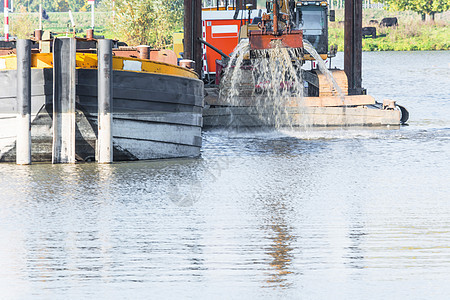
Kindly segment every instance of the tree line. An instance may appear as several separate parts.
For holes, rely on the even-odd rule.
[[[103,25],[108,30],[112,31],[117,38],[130,44],[149,44],[159,48],[167,46],[172,43],[172,33],[183,29],[184,0],[96,0],[96,7],[111,13],[111,18],[108,23]],[[450,0],[372,0],[383,3],[385,8],[395,11],[400,11],[409,10],[421,14],[424,21],[427,14],[433,20],[435,14],[446,11],[450,9]],[[91,10],[87,0],[14,0],[14,5],[16,10],[20,7],[25,8],[29,12],[37,12],[40,4],[48,12],[86,11]],[[257,0],[259,4],[266,1]],[[3,0],[0,0],[1,5],[3,6]]]
[[[394,11],[412,11],[417,13],[421,15],[423,21],[425,21],[427,15],[429,15],[432,20],[434,20],[435,14],[438,13],[448,11],[450,8],[450,0],[375,0],[378,2],[382,2],[387,4],[387,9]]]
[[[444,12],[450,9],[450,0],[374,0],[374,2],[384,3],[389,10],[398,11],[403,11],[408,10],[416,12],[422,15],[429,15],[433,18],[436,13]],[[28,11],[37,11],[40,3],[46,11],[53,12],[81,11],[87,11],[90,7],[87,0],[14,0],[15,5],[26,7]],[[117,0],[115,6],[120,9],[122,6],[141,7],[142,5],[155,7],[155,5],[160,5],[165,6],[166,1],[169,7],[174,7],[176,13],[183,9],[183,1],[173,0],[164,1],[158,0],[133,0],[129,1]],[[111,4],[113,0],[96,0],[96,6],[100,6],[106,2]],[[328,0],[331,6],[335,6],[335,3],[345,3],[345,0]],[[266,2],[263,0],[258,0],[258,5],[262,5],[261,3]],[[1,6],[2,8],[4,0],[0,0]],[[173,12],[169,11],[170,15]]]

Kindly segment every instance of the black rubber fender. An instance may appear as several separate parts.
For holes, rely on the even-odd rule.
[[[404,107],[400,105],[397,104],[396,106],[400,109],[401,113],[401,117],[400,121],[402,125],[406,124],[406,122],[407,122],[409,118],[409,114],[408,110]]]

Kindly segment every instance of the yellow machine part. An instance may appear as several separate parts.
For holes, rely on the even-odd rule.
[[[176,32],[174,33],[173,34],[173,50],[176,54],[178,59],[179,58],[182,58],[180,54],[184,52],[184,48],[183,44],[184,34],[183,32]]]
[[[159,62],[134,58],[113,56],[113,70],[119,70],[161,74],[193,78],[198,78],[197,74],[190,70],[175,65]],[[97,55],[89,53],[76,53],[76,67],[86,69],[97,69]],[[32,54],[32,68],[53,68],[53,57],[52,53],[38,53],[36,54]],[[0,70],[13,70],[17,68],[17,60],[16,55],[0,56]],[[126,61],[135,61],[133,70],[126,68]]]
[[[309,54],[305,54],[303,58],[305,60],[312,61],[316,60]],[[328,55],[326,54],[320,54],[320,57],[324,60],[326,60],[328,57]]]
[[[317,75],[319,80],[319,97],[335,96],[337,94],[332,89],[325,75],[318,70],[314,70]],[[338,85],[342,91],[344,95],[348,95],[348,80],[345,71],[341,70],[330,70],[332,73],[332,75]]]

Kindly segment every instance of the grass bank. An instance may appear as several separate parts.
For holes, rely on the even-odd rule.
[[[417,51],[440,50],[450,50],[450,12],[441,14],[437,14],[434,22],[428,21],[422,22],[419,15],[411,12],[390,12],[379,9],[369,9],[364,11],[363,18],[363,26],[371,26],[376,27],[377,33],[377,38],[365,38],[362,43],[363,51]],[[337,22],[330,23],[329,28],[329,45],[337,44],[340,51],[344,50],[344,36],[343,11],[341,10],[336,12],[337,16]],[[370,19],[380,21],[384,17],[394,17],[398,18],[399,25],[395,28],[387,28],[369,24]]]

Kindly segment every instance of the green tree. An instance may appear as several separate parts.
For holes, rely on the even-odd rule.
[[[183,24],[183,0],[115,0],[115,4],[114,31],[119,39],[131,45],[136,45],[145,44],[150,45],[156,48],[161,48],[172,43],[172,33],[182,28]],[[112,0],[106,0],[106,5],[112,6]]]
[[[388,4],[388,9],[392,11],[401,11],[410,10],[418,13],[422,15],[422,20],[425,20],[425,15],[430,15],[433,21],[436,13],[444,12],[450,9],[450,0],[385,0],[384,2]],[[378,2],[382,2],[382,0],[378,0]]]
[[[11,16],[11,33],[20,39],[25,39],[30,38],[31,35],[37,27],[38,23],[38,17],[33,13],[29,13],[25,7],[19,4],[15,8],[16,12],[20,12]]]

